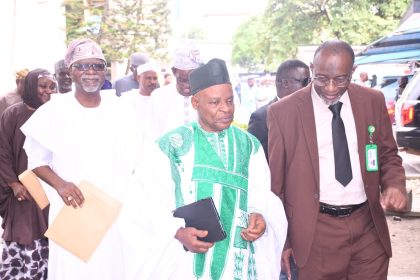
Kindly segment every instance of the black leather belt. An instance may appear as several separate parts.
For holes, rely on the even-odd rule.
[[[320,202],[320,207],[319,209],[320,213],[327,214],[331,216],[338,217],[345,217],[349,216],[356,210],[363,206],[366,202],[367,201],[363,202],[364,203],[353,205],[349,205],[339,206],[331,205],[324,203]]]

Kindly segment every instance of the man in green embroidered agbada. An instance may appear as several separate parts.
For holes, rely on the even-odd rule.
[[[233,92],[225,62],[219,59],[212,59],[206,64],[196,69],[189,75],[189,79],[193,96],[191,101],[198,114],[198,121],[180,127],[166,134],[158,140],[159,148],[166,156],[171,168],[171,173],[174,189],[169,190],[177,207],[211,196],[219,213],[222,224],[227,234],[227,239],[214,243],[209,243],[198,240],[199,237],[205,237],[208,232],[190,227],[182,227],[169,233],[173,240],[163,251],[163,256],[159,257],[160,266],[154,268],[151,275],[138,274],[137,279],[199,279],[277,279],[280,272],[280,258],[285,239],[287,224],[282,204],[270,190],[270,172],[260,142],[251,134],[231,125],[234,113]]]

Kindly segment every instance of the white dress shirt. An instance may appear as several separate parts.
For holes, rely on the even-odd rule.
[[[353,177],[349,184],[345,187],[335,179],[335,170],[334,153],[332,135],[332,119],[333,115],[328,106],[316,92],[313,87],[311,93],[314,110],[319,159],[320,185],[320,201],[332,205],[346,205],[359,204],[367,200],[364,188],[364,184],[362,178],[358,150],[357,134],[350,100],[347,91],[341,96],[339,101],[343,103],[340,114],[344,124],[350,156]]]

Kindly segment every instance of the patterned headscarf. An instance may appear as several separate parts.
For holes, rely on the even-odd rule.
[[[24,89],[22,97],[24,103],[35,109],[39,108],[43,103],[39,97],[38,96],[38,82],[40,77],[49,77],[53,78],[52,74],[48,71],[44,69],[40,68],[33,70],[29,72],[25,79]]]
[[[106,62],[105,58],[100,47],[97,43],[90,39],[79,39],[71,42],[68,47],[67,52],[65,56],[65,64],[69,67],[74,63],[79,60],[87,58],[97,58],[102,60]]]
[[[188,43],[178,47],[175,52],[173,66],[174,68],[182,70],[190,70],[195,69],[202,65],[203,64],[201,60],[200,53],[199,49],[193,44],[192,43]]]

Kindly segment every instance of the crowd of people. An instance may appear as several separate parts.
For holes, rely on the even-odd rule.
[[[0,98],[0,214],[3,220],[3,250],[0,262],[0,279],[9,279],[294,279],[386,279],[392,250],[384,210],[404,211],[406,203],[405,174],[396,146],[382,93],[374,89],[351,83],[354,70],[354,53],[350,45],[340,40],[327,41],[319,46],[310,65],[294,58],[281,62],[276,72],[274,98],[264,105],[255,103],[255,79],[251,76],[240,92],[233,87],[226,62],[216,57],[204,63],[197,46],[185,43],[175,50],[170,74],[165,72],[165,82],[160,87],[161,71],[158,63],[146,54],[136,53],[129,58],[129,74],[111,84],[107,79],[107,62],[100,46],[90,39],[79,39],[70,43],[63,59],[57,62],[53,75],[44,69],[16,71],[16,89]],[[122,204],[121,212],[108,229],[88,261],[84,261],[44,235],[63,207],[83,208],[88,201],[77,184],[86,180]],[[226,238],[216,242],[202,241],[210,232],[202,229],[186,226],[184,220],[172,216],[173,210],[209,197],[213,198]],[[31,169],[40,179],[51,205],[41,210],[19,178],[20,173]],[[238,102],[250,114],[248,131],[233,124]]]

